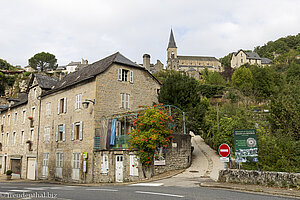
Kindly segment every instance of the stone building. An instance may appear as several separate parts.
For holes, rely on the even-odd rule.
[[[144,54],[143,57],[143,64],[139,64],[142,66],[152,73],[155,73],[163,70],[163,65],[160,60],[156,60],[158,61],[154,64],[150,63],[150,55],[148,54]]]
[[[160,82],[144,67],[136,64],[118,52],[105,58],[67,75],[60,80],[37,74],[32,77],[27,91],[19,96],[9,107],[4,107],[1,111],[2,124],[1,128],[0,161],[2,165],[1,172],[4,173],[7,169],[11,169],[22,178],[33,179],[45,179],[72,182],[88,183],[95,182],[112,182],[133,181],[144,177],[141,168],[134,151],[129,150],[128,137],[126,140],[126,135],[131,129],[133,124],[130,120],[131,113],[137,113],[140,109],[138,105],[150,106],[157,101],[157,97],[160,87]],[[155,173],[160,173],[168,170],[188,167],[191,161],[191,152],[190,135],[180,135],[174,138],[170,147],[166,151],[168,158],[165,162],[166,166],[155,167]],[[113,130],[115,139],[110,139]]]
[[[191,70],[196,72],[200,72],[206,68],[212,71],[221,72],[222,70],[220,61],[214,57],[200,56],[183,56],[177,55],[177,48],[172,29],[171,31],[167,51],[167,68],[165,69],[169,70],[184,71],[184,72],[191,71],[190,68]],[[192,76],[196,76],[198,75],[194,75]]]
[[[231,67],[234,68],[238,68],[243,65],[247,63],[253,65],[255,64],[261,66],[266,66],[272,64],[272,60],[265,58],[260,57],[256,52],[240,50],[238,52],[234,52],[232,55],[231,62]]]
[[[57,79],[37,74],[31,77],[27,91],[19,94],[17,99],[9,99],[9,105],[1,109],[1,115],[0,158],[0,172],[4,173],[9,169],[13,170],[14,176],[35,180],[36,176],[36,169],[38,146],[39,119],[40,101],[39,97],[41,93],[51,89],[52,86],[56,83]]]

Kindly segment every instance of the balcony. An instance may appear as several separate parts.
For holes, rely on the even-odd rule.
[[[119,135],[121,136],[116,136],[115,145],[111,148],[116,149],[126,149],[130,148],[129,142],[130,138],[128,135]]]

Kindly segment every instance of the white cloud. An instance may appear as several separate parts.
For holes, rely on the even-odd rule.
[[[52,53],[56,56],[60,65],[64,65],[71,61],[78,61],[83,57],[93,62],[115,52],[119,51],[132,60],[138,62],[142,62],[142,55],[146,53],[150,54],[153,62],[159,59],[164,63],[166,59],[166,50],[171,26],[173,27],[179,55],[208,55],[221,57],[241,48],[252,49],[258,45],[262,45],[270,40],[274,40],[284,36],[297,34],[300,29],[300,5],[298,0],[289,0],[283,1],[279,0],[267,1],[269,0],[237,1],[231,0],[225,1],[183,0],[155,0],[151,1],[141,0],[114,0],[110,1],[100,0],[88,0],[84,1],[78,0],[15,0],[2,2],[0,10],[0,57],[15,65],[19,64],[23,66],[27,65],[27,60],[35,54],[44,51]]]

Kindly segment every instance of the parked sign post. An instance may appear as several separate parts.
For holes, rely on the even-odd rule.
[[[258,149],[257,144],[256,129],[248,129],[244,130],[235,130],[234,133],[235,154],[235,162],[239,162],[237,163],[244,162],[258,162]]]

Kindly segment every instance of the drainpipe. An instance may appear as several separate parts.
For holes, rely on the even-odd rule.
[[[38,174],[38,155],[39,141],[40,125],[40,121],[41,105],[41,96],[38,96],[39,103],[38,120],[38,124],[37,139],[37,144],[36,155],[36,159],[35,174],[35,180],[39,179],[37,178]]]

